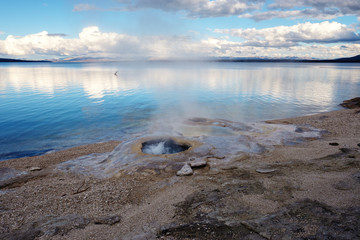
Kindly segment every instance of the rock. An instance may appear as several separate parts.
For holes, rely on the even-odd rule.
[[[39,167],[32,167],[28,170],[31,171],[38,171],[43,170]]]
[[[198,221],[175,225],[177,224],[170,224],[172,225],[162,227],[157,234],[157,239],[196,239],[200,240],[217,239],[233,239],[256,240],[263,240],[267,239],[260,236],[260,235],[251,231],[241,224],[233,226],[227,225],[226,223],[216,220],[209,220],[205,221]]]
[[[329,116],[321,116],[320,115],[319,120],[323,120],[329,118]]]
[[[347,153],[345,154],[352,152],[352,150],[348,148],[341,148],[339,150],[343,153]]]
[[[56,217],[44,222],[44,223],[40,224],[40,226],[45,235],[52,236],[59,235],[57,234],[63,235],[72,230],[72,229],[85,228],[90,222],[89,220],[79,215],[71,214],[72,215],[68,215]]]
[[[295,132],[298,133],[303,133],[304,131],[302,128],[298,127],[296,127]]]
[[[121,221],[121,217],[117,215],[113,215],[111,216],[107,216],[100,218],[95,219],[94,222],[96,224],[100,224],[113,225],[120,222]]]
[[[360,171],[355,173],[351,176],[356,180],[356,181],[360,183]]]
[[[64,235],[73,229],[85,228],[90,222],[89,220],[83,217],[78,215],[72,214],[73,215],[59,216],[46,216],[34,222],[31,222],[22,226],[22,227],[10,233],[0,234],[0,239],[6,239],[13,240],[20,239],[31,240],[39,237],[45,235],[45,239],[49,239],[56,235]]]
[[[193,174],[193,171],[189,164],[186,163],[177,173],[178,176],[188,176]]]
[[[271,173],[277,171],[277,169],[269,168],[260,168],[256,169],[256,172],[263,174]]]
[[[340,190],[350,190],[354,188],[353,184],[350,183],[352,182],[344,181],[340,181],[333,185],[334,188]]]
[[[358,97],[348,100],[342,101],[344,102],[340,104],[342,107],[351,109],[355,108],[359,108],[360,106],[360,97]]]
[[[340,209],[332,207],[316,201],[305,199],[291,204],[284,207],[275,213],[270,214],[262,217],[241,222],[246,226],[267,239],[357,239],[360,233],[359,224],[360,226],[360,218],[358,217],[360,213],[360,207],[352,207],[344,209]],[[307,231],[307,229],[311,229],[314,231]],[[300,238],[299,233],[301,233],[301,238]]]
[[[329,145],[334,146],[338,146],[340,145],[336,142],[332,142],[330,143],[329,144]]]
[[[189,165],[193,168],[199,168],[204,167],[208,164],[207,163],[205,160],[201,159],[195,159],[191,161],[190,160]]]

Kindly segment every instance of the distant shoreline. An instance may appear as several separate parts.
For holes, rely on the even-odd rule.
[[[3,62],[25,62],[23,63],[32,62],[44,62],[48,63],[53,61],[43,60],[26,60],[16,59],[0,58],[0,63]]]
[[[320,60],[312,59],[284,59],[278,58],[280,59],[260,58],[233,58],[229,57],[221,58],[197,59],[173,59],[153,60],[149,60],[145,59],[142,61],[157,62],[184,62],[188,61],[193,62],[283,62],[306,63],[360,63],[360,55],[355,56],[347,58],[329,59],[318,59]],[[117,62],[113,59],[95,58],[74,58],[63,60],[24,60],[20,59],[0,58],[0,62],[17,62],[22,63],[22,62],[26,63],[30,62],[41,63],[86,63],[107,62]]]

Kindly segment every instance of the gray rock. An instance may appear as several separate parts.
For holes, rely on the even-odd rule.
[[[302,200],[286,206],[275,213],[267,215],[263,217],[242,222],[249,229],[251,229],[267,239],[358,239],[360,232],[360,220],[359,216],[360,212],[360,207],[353,207],[345,209],[340,209],[329,206],[316,201],[308,200]],[[315,231],[311,232],[307,232],[306,229],[314,229]],[[299,234],[302,234],[301,238],[299,238]]]
[[[15,231],[10,233],[0,234],[0,239],[16,240],[19,239],[31,240],[39,237],[44,235],[48,238],[57,235],[63,235],[67,233],[73,229],[85,228],[90,222],[89,220],[83,217],[78,215],[72,214],[73,215],[59,216],[46,216],[34,222],[29,223],[24,225]]]
[[[348,100],[342,101],[344,102],[340,104],[342,107],[350,109],[359,108],[360,106],[360,97],[358,97]]]
[[[81,216],[73,214],[71,215],[61,216],[53,218],[41,224],[40,226],[45,235],[52,236],[60,234],[62,235],[70,231],[70,230],[79,228],[83,228],[90,223],[90,221]]]
[[[178,176],[188,176],[193,174],[193,171],[189,164],[186,163],[177,173]]]
[[[360,183],[360,171],[355,173],[351,176],[359,183]]]
[[[31,171],[38,171],[43,170],[39,167],[32,167],[28,170]]]
[[[120,222],[121,221],[121,217],[117,215],[113,215],[111,216],[107,216],[95,219],[94,222],[96,224],[100,224],[113,225]]]
[[[256,169],[256,172],[264,174],[271,173],[277,171],[277,169],[269,168],[260,168]]]
[[[350,190],[354,188],[353,184],[351,182],[345,181],[340,181],[333,185],[334,188],[340,190]]]
[[[189,165],[193,168],[199,168],[204,167],[208,164],[207,163],[205,160],[196,158],[196,159],[193,160],[189,162]]]
[[[296,127],[295,132],[298,133],[303,133],[304,131],[302,128],[298,127]]]

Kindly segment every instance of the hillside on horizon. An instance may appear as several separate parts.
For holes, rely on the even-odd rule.
[[[194,60],[197,61],[209,61],[232,62],[324,62],[355,63],[360,62],[360,54],[355,56],[346,58],[328,59],[304,59],[282,58],[236,58],[229,57],[200,60]],[[113,59],[99,58],[94,58],[78,57],[76,58],[70,58],[58,60],[32,60],[4,58],[0,58],[0,62],[44,62],[48,63],[52,62],[61,63],[65,62],[72,63],[85,63],[90,62],[94,63],[99,62],[117,62]],[[164,59],[162,60],[144,60],[147,61],[172,61],[172,59]],[[189,59],[179,60],[182,61],[190,61]]]

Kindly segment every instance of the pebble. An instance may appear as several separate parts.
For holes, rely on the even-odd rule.
[[[329,145],[334,146],[338,146],[340,145],[336,142],[332,142],[330,143],[329,144]]]
[[[117,215],[112,215],[114,216],[107,216],[100,218],[95,219],[94,222],[96,224],[102,224],[113,225],[120,222],[121,221],[121,217]]]
[[[339,190],[350,190],[354,188],[354,186],[350,183],[352,182],[344,181],[341,181],[337,182],[337,183],[333,185],[333,187]]]
[[[257,171],[256,172],[264,174],[269,173],[271,173],[277,171],[277,169],[267,168],[259,168],[255,170]]]
[[[39,167],[32,167],[28,170],[31,171],[38,171],[43,170]]]
[[[193,171],[189,164],[185,164],[177,173],[178,176],[188,176],[193,174]]]
[[[360,183],[360,171],[355,173],[351,176],[353,176],[355,180],[358,180],[356,181]]]
[[[205,160],[201,159],[195,159],[191,161],[190,160],[189,165],[193,168],[197,168],[204,167],[208,164],[207,163]]]

